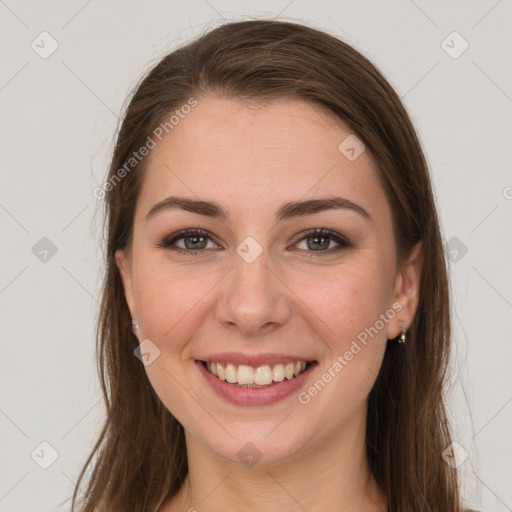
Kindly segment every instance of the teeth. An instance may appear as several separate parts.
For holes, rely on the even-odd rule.
[[[227,364],[226,367],[225,373],[226,381],[229,383],[233,383],[237,382],[237,371],[236,367],[232,364]]]
[[[241,365],[237,366],[230,363],[224,365],[220,363],[207,361],[206,366],[209,372],[216,376],[221,380],[225,380],[229,383],[247,387],[263,387],[271,385],[274,382],[281,382],[285,379],[290,380],[302,373],[306,368],[306,361],[300,361],[293,363],[269,365],[263,365],[256,368],[246,365]]]
[[[243,365],[238,366],[237,382],[242,385],[247,384],[253,384],[255,381],[255,372],[253,368],[249,366]]]
[[[272,377],[273,381],[278,382],[280,382],[284,380],[285,376],[285,372],[284,365],[282,364],[275,364],[273,368],[273,373]]]
[[[254,373],[254,383],[260,385],[267,385],[271,384],[272,380],[272,370],[269,365],[265,365],[257,368]]]

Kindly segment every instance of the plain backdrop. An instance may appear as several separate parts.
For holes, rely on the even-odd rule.
[[[94,360],[94,327],[100,290],[102,225],[97,221],[101,205],[92,192],[104,180],[117,123],[128,93],[145,71],[176,46],[226,21],[261,17],[303,22],[343,38],[375,62],[403,98],[420,134],[432,171],[450,265],[454,304],[454,357],[449,400],[455,440],[469,456],[460,466],[466,505],[490,512],[512,510],[512,339],[512,303],[511,238],[512,200],[511,149],[512,134],[512,46],[510,42],[512,7],[511,0],[447,1],[328,1],[296,0],[251,1],[219,0],[165,1],[26,1],[0,0],[1,68],[0,76],[1,154],[0,222],[2,235],[0,275],[1,354],[0,365],[0,512],[49,511],[70,496],[79,471],[99,431],[103,407]]]

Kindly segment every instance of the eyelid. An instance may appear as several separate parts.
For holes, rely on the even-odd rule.
[[[215,240],[212,234],[205,230],[198,228],[187,228],[167,236],[157,243],[156,247],[165,249],[169,249],[180,253],[194,255],[198,253],[205,253],[212,249],[186,249],[173,245],[179,240],[189,236],[198,235],[205,237],[217,245],[219,245]],[[326,237],[338,244],[338,247],[325,250],[315,251],[300,250],[312,254],[329,254],[347,248],[352,247],[350,240],[340,233],[323,228],[313,228],[302,232],[298,234],[295,241],[287,248],[292,247],[309,237],[316,236],[321,236]]]
[[[286,248],[293,248],[301,243],[307,243],[306,240],[313,237],[326,238],[329,240],[329,246],[333,241],[336,246],[323,250],[310,250],[309,248],[303,249],[297,247],[295,250],[300,257],[315,258],[328,258],[331,256],[335,256],[339,257],[342,253],[353,246],[349,239],[340,233],[335,232],[322,228],[315,228],[302,233],[299,235],[297,240],[290,246]]]
[[[349,239],[340,233],[323,228],[315,228],[306,230],[298,234],[295,242],[293,242],[292,246],[300,242],[309,237],[316,236],[322,236],[327,237],[339,244],[342,247],[352,247],[352,244]],[[310,252],[316,252],[320,253],[323,252],[325,253],[334,251],[333,249],[325,251],[307,251]]]
[[[180,251],[187,253],[198,252],[205,252],[205,249],[198,250],[190,249],[184,249],[180,247],[173,246],[178,240],[196,235],[203,236],[217,245],[219,245],[215,240],[212,234],[205,230],[198,228],[187,228],[167,236],[155,245],[160,248],[175,250]]]

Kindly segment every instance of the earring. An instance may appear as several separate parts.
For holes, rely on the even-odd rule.
[[[406,330],[404,329],[402,329],[401,334],[399,336],[398,342],[401,343],[405,343],[406,335]]]
[[[132,323],[131,326],[133,332],[134,332],[139,329],[139,325],[135,323]]]

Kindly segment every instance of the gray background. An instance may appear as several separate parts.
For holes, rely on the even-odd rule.
[[[207,28],[213,28],[225,20],[280,16],[284,19],[305,22],[344,38],[371,58],[399,91],[417,126],[432,169],[450,263],[453,286],[455,344],[450,405],[455,439],[470,456],[460,466],[466,504],[488,511],[512,510],[512,399],[511,366],[512,288],[510,223],[512,216],[511,142],[512,138],[511,1],[324,1],[300,0],[266,1],[202,0],[171,2],[120,2],[93,0],[49,2],[0,0],[2,66],[0,75],[1,155],[0,221],[2,232],[0,295],[2,357],[0,361],[0,512],[48,511],[70,495],[80,467],[98,434],[103,407],[94,362],[93,326],[99,298],[102,229],[97,211],[101,204],[91,191],[103,182],[119,114],[126,96],[138,78],[169,50]],[[53,38],[60,46],[44,59],[39,54],[50,51]],[[51,463],[54,449],[59,456],[46,470],[39,466]],[[50,246],[46,236],[58,251],[53,255]]]

